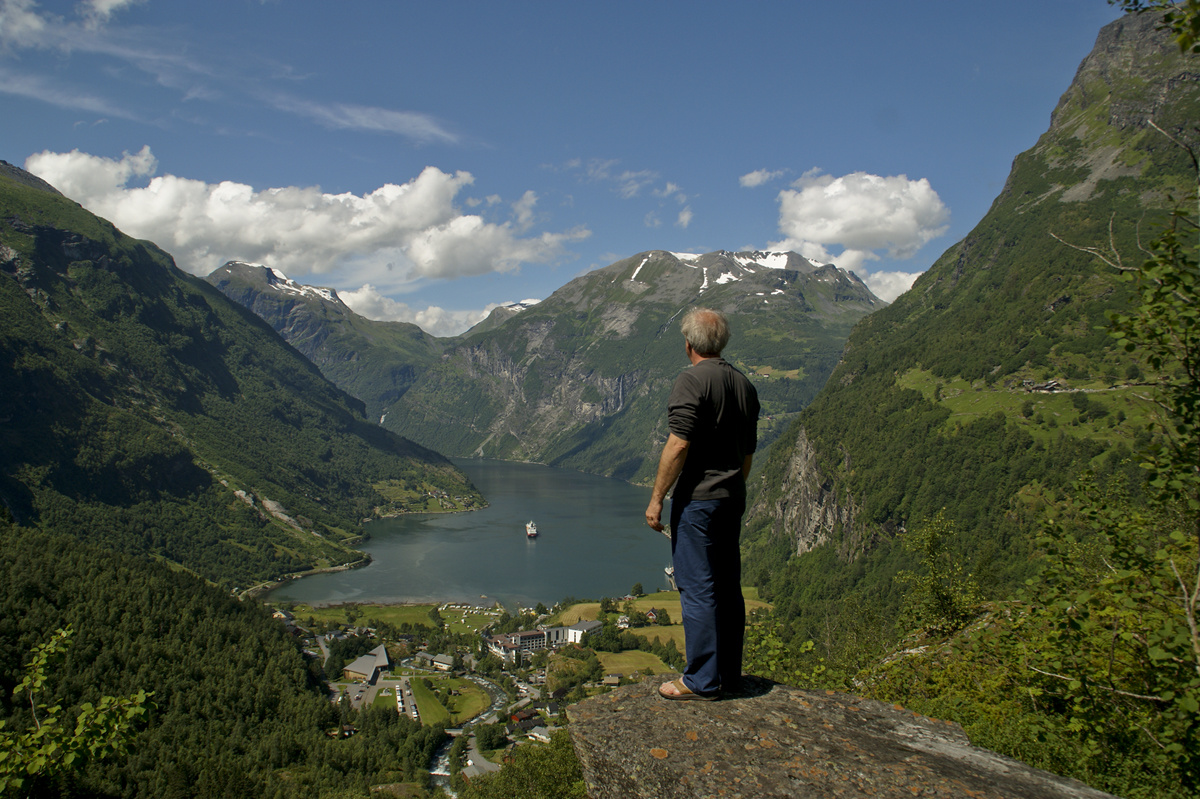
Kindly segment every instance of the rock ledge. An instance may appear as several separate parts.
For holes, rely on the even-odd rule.
[[[661,676],[580,702],[569,709],[571,735],[592,799],[696,799],[700,797],[763,799],[770,797],[970,797],[1004,799],[1094,799],[1112,796],[971,745],[959,725],[920,716],[902,708],[833,691],[805,691],[755,677],[745,678],[742,692],[715,702],[671,702],[656,696]]]

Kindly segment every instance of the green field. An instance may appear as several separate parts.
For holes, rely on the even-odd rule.
[[[665,609],[673,621],[678,622],[682,617],[678,592],[663,591],[644,596],[634,601],[635,609],[643,613],[651,608]],[[561,610],[558,623],[567,626],[582,620],[596,620],[600,613],[600,602],[582,602]],[[771,605],[758,599],[758,588],[743,586],[742,592],[745,599],[747,612],[760,608],[769,609]],[[654,631],[670,628],[647,627],[633,631],[641,635],[650,630],[650,639]],[[617,602],[620,607],[624,607],[624,602]]]
[[[299,623],[304,624],[309,618],[332,625],[351,625],[372,626],[373,622],[385,623],[398,627],[406,622],[416,626],[422,625],[432,629],[433,623],[429,615],[430,611],[440,606],[435,604],[409,604],[401,605],[349,603],[316,607],[303,603],[295,605],[292,611]],[[440,614],[449,631],[455,633],[471,633],[476,632],[495,618],[496,614],[490,611],[448,609]]]
[[[669,641],[674,641],[677,649],[682,654],[685,650],[685,642],[683,624],[676,624],[660,626],[652,626],[630,629],[633,634],[652,642],[656,639],[665,644]]]
[[[417,703],[421,721],[424,726],[440,723],[446,726],[455,726],[475,717],[489,706],[491,701],[487,693],[476,684],[469,680],[445,676],[443,677],[428,677],[436,688],[448,688],[459,693],[448,698],[448,708],[440,703],[432,690],[424,686],[419,677],[415,677],[410,680],[410,685]]]
[[[621,674],[627,677],[638,671],[648,669],[655,674],[660,674],[672,671],[660,658],[651,653],[635,650],[617,653],[597,652],[598,657],[606,674]]]
[[[1021,386],[1004,387],[999,385],[989,387],[981,380],[971,383],[962,379],[940,380],[926,370],[911,369],[896,380],[899,387],[920,392],[929,401],[938,402],[950,411],[946,424],[950,430],[956,422],[965,424],[998,412],[1027,431],[1034,439],[1044,443],[1052,442],[1061,433],[1076,437],[1108,442],[1122,441],[1131,446],[1136,431],[1144,429],[1157,407],[1145,397],[1153,388],[1142,385],[1111,385],[1102,381],[1070,381],[1071,390],[1048,393],[1027,391]],[[1081,390],[1089,400],[1098,403],[1110,413],[1098,419],[1087,419],[1072,403]],[[1030,403],[1028,417],[1023,414],[1026,403]],[[1118,412],[1123,415],[1124,421],[1118,422]]]

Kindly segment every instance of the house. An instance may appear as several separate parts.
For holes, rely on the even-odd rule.
[[[628,629],[631,625],[630,617],[627,615],[621,615],[618,619],[616,625],[618,629]]]
[[[489,652],[496,655],[506,664],[513,664],[519,657],[519,651],[516,646],[507,635],[501,635],[492,637],[487,640],[487,644]]]
[[[513,723],[518,724],[531,719],[540,719],[538,712],[530,708],[525,708],[510,714],[510,721]]]
[[[561,626],[555,627],[549,627],[541,626],[537,628],[545,634],[547,648],[556,648],[569,643],[569,628]]]
[[[525,653],[546,649],[546,634],[541,630],[534,631],[524,631],[508,634],[495,636],[488,639],[488,649],[506,663],[516,662]]]
[[[521,652],[529,652],[546,649],[546,636],[543,630],[535,630],[533,631],[523,631],[510,634],[510,637]]]
[[[545,743],[549,743],[550,739],[550,730],[543,726],[539,725],[530,730],[528,734],[530,738]]]
[[[440,654],[432,657],[432,664],[435,669],[441,671],[450,671],[453,669],[454,659],[452,656],[445,654]]]
[[[604,677],[601,684],[607,687],[619,687],[622,675],[618,674],[611,674]]]
[[[653,607],[646,611],[645,615],[648,622],[653,624],[657,623],[660,611]]]
[[[581,621],[568,627],[568,641],[571,643],[581,643],[584,635],[597,630],[603,626],[601,622],[594,620],[589,621]]]
[[[385,645],[381,644],[370,652],[360,657],[343,668],[343,674],[346,679],[355,680],[361,680],[373,683],[376,679],[380,671],[388,670],[391,666],[390,659],[387,653]]]

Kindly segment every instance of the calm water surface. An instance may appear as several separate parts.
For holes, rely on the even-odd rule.
[[[362,547],[374,560],[367,568],[301,578],[270,593],[273,601],[332,602],[415,602],[448,600],[530,606],[540,601],[550,605],[565,597],[594,598],[624,595],[638,581],[649,591],[667,587],[662,568],[670,561],[670,540],[646,527],[643,516],[650,489],[611,479],[537,465],[456,458],[455,464],[464,471],[490,503],[486,509],[466,513],[413,515],[373,522],[367,528],[372,538]],[[524,524],[535,520],[540,534],[536,540],[526,539]]]

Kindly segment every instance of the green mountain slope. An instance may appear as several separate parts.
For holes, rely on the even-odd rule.
[[[675,376],[686,365],[677,320],[687,307],[704,303],[728,313],[735,333],[726,355],[756,381],[765,410],[764,438],[812,399],[836,363],[849,330],[858,319],[884,305],[856,277],[831,266],[816,267],[794,253],[712,253],[693,257],[651,250],[573,280],[545,300],[505,319],[480,326],[426,371],[389,412],[387,427],[445,454],[535,461],[637,481],[651,479],[659,447],[665,438],[665,400]]]
[[[1127,308],[1129,294],[1117,271],[1078,247],[1098,247],[1137,262],[1139,230],[1151,230],[1192,178],[1187,154],[1150,125],[1186,137],[1200,114],[1200,83],[1150,17],[1127,17],[1106,27],[1054,112],[1050,128],[1032,149],[1017,157],[1006,186],[980,225],[947,252],[893,305],[863,320],[851,334],[844,359],[823,391],[769,456],[747,521],[748,571],[803,634],[835,649],[853,638],[843,631],[864,624],[885,635],[899,598],[891,576],[911,564],[896,544],[895,533],[944,509],[961,533],[953,548],[994,597],[1003,595],[1028,574],[1030,531],[1064,486],[1086,467],[1104,474],[1130,469],[1123,461],[1139,444],[1149,409],[1144,394],[1145,365],[1114,347],[1106,331],[1108,311]]]
[[[169,256],[148,242],[134,241],[57,193],[19,178],[24,174],[5,163],[0,179],[0,398],[0,499],[19,524],[65,532],[129,552],[151,554],[214,580],[236,584],[359,558],[348,546],[361,534],[360,522],[379,513],[426,508],[432,492],[481,501],[464,476],[443,459],[366,421],[359,403],[336,388],[262,322],[203,282],[176,269]]]
[[[332,290],[301,285],[267,267],[230,261],[205,279],[231,299],[252,311],[270,324],[282,337],[314,363],[328,379],[353,396],[363,401],[369,418],[378,420],[441,353],[446,344],[412,324],[369,320],[351,311]]]

